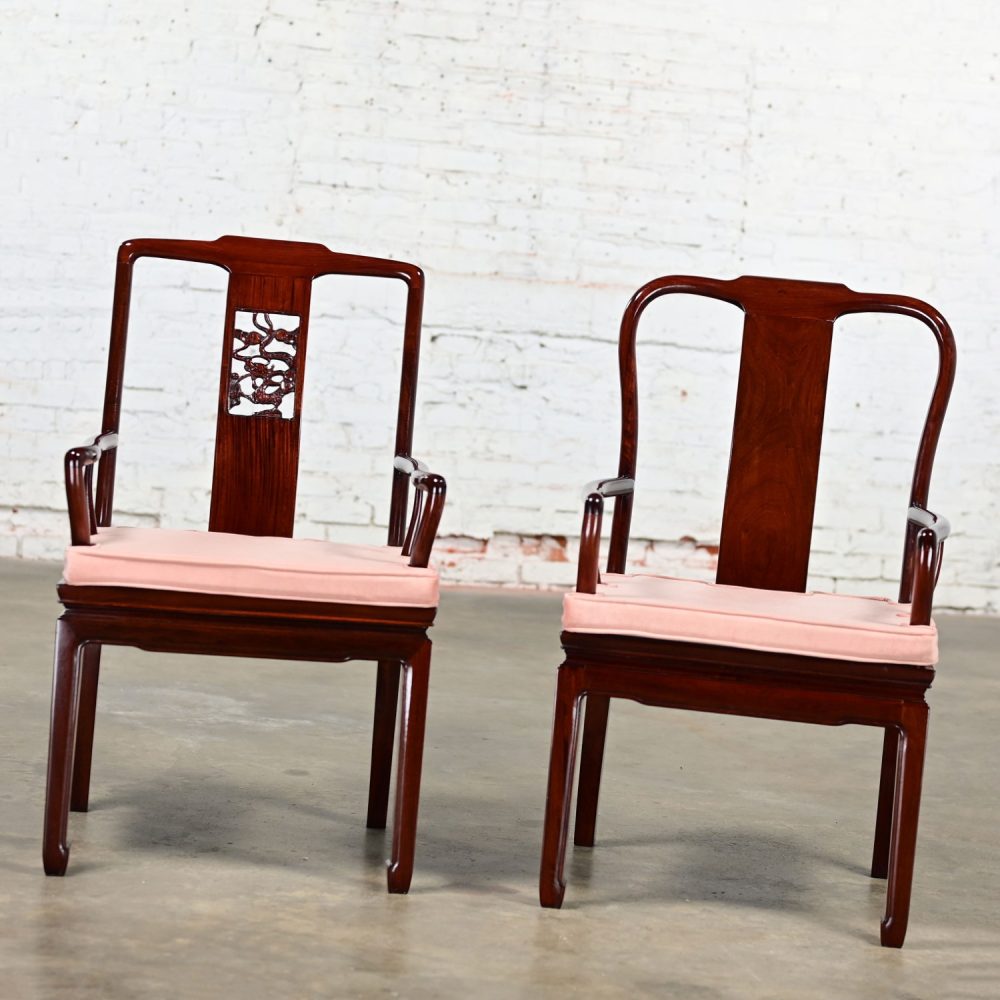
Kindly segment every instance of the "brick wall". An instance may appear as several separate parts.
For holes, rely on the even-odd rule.
[[[861,290],[899,291],[931,300],[951,319],[960,345],[960,369],[931,499],[956,525],[938,595],[946,607],[997,610],[1000,473],[996,300],[1000,109],[999,58],[987,0],[947,6],[920,0],[834,3],[637,2],[216,0],[214,4],[7,2],[0,4],[4,102],[2,273],[8,345],[0,375],[0,555],[57,558],[66,542],[61,453],[98,430],[115,246],[124,238],[149,235],[206,238],[232,233],[321,241],[336,249],[412,259],[429,275],[416,452],[449,477],[451,490],[438,557],[449,581],[524,586],[566,585],[573,579],[582,482],[617,472],[616,330],[631,290],[659,273],[764,274],[842,281]],[[921,326],[898,319],[844,321],[837,331],[817,517],[812,584],[847,591],[893,593],[913,451],[932,376],[933,346]],[[633,558],[658,570],[710,576],[718,534],[739,340],[739,314],[722,304],[669,301],[653,306],[640,333],[643,401]],[[129,359],[118,505],[122,522],[196,527],[205,525],[223,287],[221,272],[143,262]],[[304,432],[300,533],[381,541],[386,519],[400,291],[333,279],[317,289]]]

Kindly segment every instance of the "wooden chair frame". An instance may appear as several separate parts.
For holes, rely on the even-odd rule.
[[[619,475],[587,486],[576,590],[595,594],[599,580],[598,561],[605,498],[615,497],[607,571],[624,574],[635,485],[638,415],[635,343],[638,320],[649,303],[665,294],[688,293],[726,301],[744,310],[745,324],[732,447],[719,550],[717,584],[803,592],[806,585],[833,324],[841,315],[865,312],[895,313],[919,319],[934,333],[939,353],[938,372],[918,449],[907,514],[899,601],[911,605],[911,625],[927,625],[949,523],[926,510],[932,465],[953,380],[956,352],[950,326],[932,306],[909,297],[855,293],[843,285],[749,277],[726,281],[670,275],[650,282],[636,292],[622,317],[619,350],[623,418]],[[887,906],[881,926],[882,945],[901,947],[907,928],[928,712],[924,694],[935,676],[932,664],[878,664],[783,654],[699,643],[563,631],[561,639],[566,658],[558,672],[540,879],[541,905],[559,908],[565,893],[563,874],[581,706],[586,701],[574,839],[576,845],[593,846],[610,697],[624,697],[649,705],[831,725],[856,723],[885,729],[871,875],[888,879]]]
[[[299,448],[299,424],[312,280],[330,274],[399,279],[407,285],[402,372],[392,477],[388,545],[401,547],[413,567],[427,567],[445,498],[446,482],[411,456],[424,282],[422,270],[409,263],[331,252],[322,245],[227,236],[211,242],[146,239],[124,242],[118,253],[102,432],[90,443],[66,453],[65,470],[72,546],[88,546],[98,528],[111,525],[132,278],[135,261],[146,256],[218,265],[229,272],[213,484],[208,530],[251,535],[292,536]],[[431,647],[427,632],[437,608],[376,606],[200,594],[130,587],[68,585],[64,580],[57,590],[65,609],[57,626],[42,862],[47,875],[64,875],[69,859],[68,812],[87,811],[101,647],[110,643],[154,651],[337,662],[364,658],[378,663],[367,821],[368,828],[386,827],[397,703],[402,680],[395,810],[388,884],[390,892],[407,892],[412,876]],[[294,412],[292,419],[232,415],[229,392],[235,312],[249,308],[263,312],[294,313],[300,318]],[[415,497],[407,522],[409,486]]]

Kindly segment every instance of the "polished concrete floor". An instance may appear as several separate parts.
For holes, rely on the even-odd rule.
[[[384,881],[385,834],[363,828],[374,667],[175,657],[109,649],[102,668],[91,813],[71,816],[73,850],[66,878],[45,878],[39,862],[56,567],[3,561],[0,571],[0,996],[12,998],[556,997],[803,998],[952,998],[1000,996],[1000,804],[997,800],[1000,619],[950,617],[941,619],[943,660],[936,685],[909,937],[901,953],[876,944],[885,883],[867,878],[881,734],[859,727],[835,729],[676,712],[617,702],[613,706],[597,848],[570,850],[566,903],[560,912],[539,909],[536,885],[558,627],[558,597],[504,592],[447,592],[433,633],[435,647],[416,870],[409,897],[388,897]]]

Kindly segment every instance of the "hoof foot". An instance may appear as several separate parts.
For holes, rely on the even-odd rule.
[[[57,845],[54,847],[43,850],[43,866],[46,875],[53,876],[63,876],[67,869],[69,857],[69,845]]]
[[[565,883],[555,882],[553,883],[543,883],[540,887],[539,897],[541,906],[545,908],[561,908],[565,893]]]
[[[891,917],[881,920],[880,939],[882,947],[901,948],[904,942],[907,928],[905,924],[900,924]]]
[[[408,872],[404,872],[398,863],[389,862],[387,870],[387,880],[389,893],[394,894],[406,894],[409,890],[412,877],[412,871]]]

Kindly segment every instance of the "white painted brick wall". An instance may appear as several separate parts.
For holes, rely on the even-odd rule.
[[[806,4],[791,0],[630,2],[217,0],[212,4],[0,1],[0,53],[4,75],[0,258],[7,344],[0,379],[0,555],[57,558],[67,539],[61,466],[63,450],[98,431],[115,247],[129,236],[212,238],[227,232],[318,241],[337,249],[413,259],[429,274],[416,451],[448,476],[451,490],[438,557],[449,581],[522,586],[566,585],[573,579],[582,482],[616,472],[618,403],[614,345],[621,311],[632,289],[659,273],[764,274],[820,279],[928,298],[952,320],[960,346],[960,370],[931,498],[956,524],[939,591],[942,606],[996,611],[1000,578],[1000,425],[996,275],[1000,252],[1000,64],[990,0],[944,6],[924,0]],[[915,435],[926,403],[933,352],[923,329],[899,320],[851,320],[837,331],[814,551],[814,585],[842,590],[893,593]],[[640,333],[643,399],[634,560],[653,569],[710,578],[718,530],[736,372],[739,314],[723,305],[672,301],[653,306]],[[221,272],[143,263],[129,358],[118,517],[137,524],[205,525],[223,286]],[[299,510],[302,534],[380,541],[386,520],[400,292],[342,280],[316,290]]]

